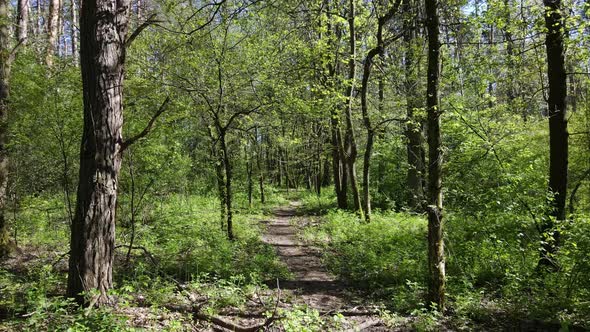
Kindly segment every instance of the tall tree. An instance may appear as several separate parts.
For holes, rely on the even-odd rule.
[[[8,123],[9,103],[10,83],[11,69],[16,51],[24,40],[20,40],[15,47],[11,47],[9,32],[9,0],[0,0],[0,258],[9,253],[9,236],[5,213],[7,197],[7,189],[9,173],[9,162],[7,150],[8,138]]]
[[[112,286],[112,269],[115,235],[115,215],[117,200],[118,177],[120,170],[122,152],[128,144],[122,141],[123,109],[123,93],[122,88],[124,76],[125,44],[128,28],[129,0],[82,0],[80,34],[81,40],[80,51],[84,107],[84,121],[80,157],[79,181],[75,214],[71,229],[70,255],[67,294],[81,303],[85,303],[81,292],[99,291],[91,301],[97,304],[109,303],[107,292]]]
[[[429,157],[428,164],[428,204],[427,208],[428,220],[428,261],[429,267],[428,300],[437,305],[439,311],[443,312],[445,305],[445,264],[443,230],[442,171],[442,150],[440,126],[440,118],[441,112],[439,102],[439,76],[440,62],[439,19],[438,10],[439,0],[425,0],[426,24],[428,36],[428,59],[427,82],[427,116]]]
[[[364,125],[367,132],[367,141],[364,155],[363,174],[363,209],[365,216],[365,220],[369,223],[371,216],[370,179],[370,167],[373,148],[377,126],[371,122],[371,118],[369,114],[367,97],[368,91],[369,80],[371,73],[373,61],[376,56],[380,56],[382,61],[386,45],[394,39],[391,39],[387,42],[384,41],[383,34],[384,27],[392,18],[400,6],[401,0],[397,0],[394,4],[385,14],[378,17],[377,22],[377,45],[369,51],[364,61],[363,70],[363,74],[361,84],[361,107]],[[380,97],[382,97],[382,86],[380,86]]]
[[[7,197],[8,171],[8,157],[6,149],[8,123],[7,125],[8,113],[9,83],[10,69],[9,56],[10,52],[8,26],[9,19],[8,16],[8,0],[0,0],[0,257],[5,256],[9,250],[9,241],[8,226],[6,222],[5,209]]]
[[[71,0],[70,5],[70,14],[71,18],[70,25],[71,52],[73,59],[74,64],[77,65],[79,60],[78,47],[78,30],[79,26],[78,19],[79,12],[78,8],[78,4],[76,0]]]
[[[346,97],[345,118],[346,122],[345,139],[345,154],[346,172],[350,181],[351,189],[353,197],[353,202],[355,210],[361,215],[363,215],[362,209],[362,205],[358,186],[356,170],[356,160],[358,153],[357,145],[354,131],[353,116],[354,95],[356,72],[356,58],[357,54],[356,47],[356,29],[355,25],[356,9],[355,0],[349,0],[348,17],[349,39],[349,47],[348,72],[345,99]]]
[[[28,36],[28,32],[29,10],[29,0],[18,0],[17,5],[17,38],[18,42],[22,43],[26,43]]]
[[[330,104],[330,129],[331,137],[330,141],[332,146],[331,152],[332,156],[332,170],[334,181],[334,187],[337,199],[338,208],[345,209],[348,207],[347,182],[343,137],[341,127],[340,116],[336,107]],[[326,89],[330,91],[335,88],[335,80],[339,67],[340,61],[338,47],[334,47],[332,51],[334,54],[332,61],[326,61],[327,73],[322,76],[322,84]],[[330,0],[324,0],[324,6],[326,14],[326,38],[332,42],[331,44],[340,44],[341,32],[339,28],[331,22],[332,18],[332,4]]]
[[[49,68],[53,66],[54,55],[56,50],[57,41],[59,32],[60,2],[60,0],[50,0],[48,18],[48,36],[46,52],[46,63]]]
[[[565,220],[565,207],[567,191],[568,165],[568,136],[566,110],[566,99],[567,91],[564,48],[564,21],[561,13],[563,9],[561,0],[544,0],[545,12],[545,25],[547,30],[545,43],[547,54],[549,92],[548,105],[550,150],[549,181],[549,189],[551,196],[549,212],[541,228],[542,236],[542,244],[539,265],[556,268],[557,264],[553,256],[558,249],[560,233],[555,228],[555,221]]]
[[[417,94],[418,90],[418,84],[417,73],[418,61],[415,50],[416,32],[416,16],[413,12],[412,5],[412,0],[403,0],[403,7],[404,16],[403,20],[405,57],[404,61],[405,69],[405,91],[407,103],[406,108],[407,122],[406,126],[407,152],[408,167],[407,180],[410,207],[415,210],[421,209],[424,199],[425,173],[425,157],[423,133],[424,129],[424,120],[416,114],[421,105]]]

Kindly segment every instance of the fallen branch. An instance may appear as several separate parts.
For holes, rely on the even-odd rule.
[[[193,320],[199,320],[208,322],[213,324],[219,327],[227,329],[231,331],[238,332],[256,332],[269,327],[272,323],[281,318],[277,315],[278,307],[280,302],[281,294],[280,288],[278,288],[278,280],[277,283],[278,295],[272,315],[266,319],[264,323],[256,325],[249,327],[245,327],[223,319],[214,316],[210,316],[202,313],[200,311],[201,306],[193,306]]]
[[[65,256],[69,255],[71,251],[68,251],[60,255],[52,265],[52,268],[56,268],[55,267]]]
[[[131,250],[139,250],[143,251],[145,255],[149,258],[152,263],[157,266],[158,265],[156,260],[155,258],[145,247],[141,246],[132,246],[124,244],[120,244],[120,245],[115,246],[115,249],[122,248],[127,248]]]
[[[346,330],[345,332],[349,332],[362,331],[369,328],[383,324],[381,320],[374,319],[376,320],[369,320],[351,329]]]
[[[272,316],[268,318],[263,324],[255,325],[256,326],[247,327],[241,326],[229,321],[224,320],[220,318],[213,316],[206,315],[198,312],[193,312],[193,320],[200,320],[208,322],[229,330],[236,332],[255,332],[259,331],[265,327],[269,326],[272,322],[274,317]]]

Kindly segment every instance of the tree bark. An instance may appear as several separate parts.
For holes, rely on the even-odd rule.
[[[221,153],[222,151],[223,164],[225,175],[225,195],[226,213],[226,217],[227,235],[229,240],[234,240],[233,227],[232,194],[232,166],[231,168],[229,153],[226,140],[226,133],[225,129],[218,128],[220,135]]]
[[[255,140],[257,149],[256,158],[257,165],[259,176],[260,203],[265,204],[264,176],[264,171],[262,167],[263,150],[262,147],[263,136],[259,133],[258,128],[255,128]]]
[[[417,78],[415,73],[416,59],[414,48],[414,43],[416,34],[415,23],[415,18],[412,14],[411,0],[404,0],[403,6],[404,18],[405,67],[405,85],[407,105],[406,109],[407,115],[407,125],[406,129],[408,169],[407,178],[407,182],[409,194],[409,206],[415,211],[422,211],[424,199],[425,154],[423,145],[424,141],[423,136],[424,126],[423,119],[415,115],[415,110],[421,106],[417,95],[418,85]]]
[[[380,56],[383,61],[383,57],[385,50],[385,43],[383,39],[383,28],[396,12],[402,0],[398,0],[388,12],[378,18],[377,37],[377,46],[369,51],[365,59],[363,69],[363,73],[361,85],[361,107],[364,125],[367,132],[367,141],[364,155],[363,174],[363,207],[365,220],[370,223],[371,212],[370,189],[370,167],[376,130],[373,126],[369,115],[367,99],[369,78],[370,78],[373,61],[376,56]],[[383,87],[380,81],[379,94],[379,107],[381,112],[383,98]]]
[[[75,0],[71,0],[71,8],[70,6],[71,14],[70,30],[71,46],[71,51],[74,65],[77,65],[79,61],[78,46],[78,35],[79,21],[78,17],[79,13],[77,1]]]
[[[84,0],[81,13],[81,63],[84,109],[84,121],[80,157],[80,167],[75,216],[71,228],[71,237],[67,295],[75,299],[82,305],[85,301],[82,292],[98,291],[98,295],[89,302],[99,305],[111,302],[107,293],[112,286],[112,269],[115,235],[115,217],[117,198],[118,179],[121,163],[123,112],[123,93],[122,88],[124,76],[125,44],[127,33],[129,6],[129,0]]]
[[[354,0],[349,0],[348,22],[349,32],[349,47],[350,57],[348,61],[349,70],[347,79],[346,100],[347,105],[345,111],[346,128],[345,137],[345,147],[346,157],[345,155],[346,173],[349,178],[353,197],[353,204],[355,209],[360,216],[363,216],[362,205],[358,188],[356,169],[356,159],[358,154],[356,141],[352,119],[352,112],[354,101],[354,92],[356,72],[356,37],[355,20],[356,10]]]
[[[331,115],[331,132],[332,154],[332,167],[334,182],[334,186],[337,199],[338,208],[345,209],[348,207],[347,190],[344,172],[343,147],[342,137],[340,128],[338,116],[334,110]]]
[[[56,49],[58,34],[59,27],[58,23],[59,21],[60,5],[60,0],[50,0],[48,18],[48,37],[46,53],[46,65],[51,68],[53,65],[54,57]]]
[[[220,230],[225,231],[227,213],[226,208],[227,204],[226,204],[225,181],[224,169],[222,153],[218,151],[218,159],[215,167],[217,182],[219,202],[220,204]]]
[[[18,0],[17,5],[17,41],[23,44],[26,44],[28,37],[28,32],[29,10],[29,0]]]
[[[0,258],[4,257],[10,252],[9,233],[6,217],[7,189],[9,170],[8,156],[6,147],[8,138],[7,129],[8,131],[9,94],[10,72],[11,64],[9,32],[9,4],[8,0],[0,0]]]
[[[253,167],[251,159],[247,159],[246,164],[247,177],[247,181],[248,201],[249,207],[252,207],[253,197],[253,181],[252,177],[253,171]],[[250,158],[248,157],[246,156],[246,158]]]
[[[438,0],[425,0],[426,26],[428,34],[428,70],[427,93],[428,133],[429,158],[428,205],[427,209],[428,219],[428,252],[429,274],[428,301],[435,304],[440,312],[444,312],[445,304],[445,264],[443,231],[442,170],[442,150],[440,126],[440,111],[438,91],[439,82],[440,52],[438,7]]]
[[[562,7],[561,0],[544,0],[545,12],[545,23],[547,30],[546,43],[548,70],[549,96],[548,103],[550,151],[549,180],[549,191],[552,198],[549,203],[549,212],[541,228],[542,243],[540,255],[539,266],[545,266],[551,268],[558,268],[554,256],[558,249],[560,240],[560,233],[555,228],[555,222],[565,220],[568,171],[568,136],[566,110],[566,99],[567,91],[564,48],[564,23],[561,13]]]

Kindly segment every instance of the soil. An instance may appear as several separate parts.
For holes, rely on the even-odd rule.
[[[303,230],[303,225],[310,224],[307,216],[296,216],[298,202],[293,202],[286,206],[275,210],[273,218],[268,222],[266,232],[263,238],[263,242],[274,246],[278,255],[293,275],[289,280],[281,280],[269,282],[269,286],[289,292],[289,302],[284,304],[285,307],[305,306],[318,311],[324,317],[333,316],[340,312],[344,317],[344,323],[337,329],[356,331],[387,331],[378,315],[378,306],[362,298],[354,288],[347,285],[329,272],[322,261],[320,251],[302,240],[299,233]]]

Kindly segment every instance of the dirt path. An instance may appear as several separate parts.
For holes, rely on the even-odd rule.
[[[288,206],[275,210],[274,216],[268,224],[266,233],[263,237],[263,241],[275,247],[280,258],[286,265],[293,275],[292,280],[279,280],[280,289],[292,292],[292,297],[288,306],[304,305],[319,311],[321,315],[330,316],[340,313],[346,318],[346,327],[342,330],[361,331],[388,331],[382,325],[376,313],[376,306],[369,304],[361,297],[330,273],[321,262],[320,253],[318,249],[304,243],[299,239],[298,234],[302,227],[298,227],[305,219],[305,217],[296,217],[297,202],[293,202]]]

